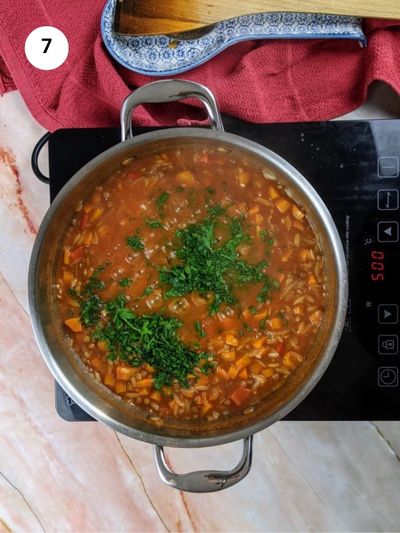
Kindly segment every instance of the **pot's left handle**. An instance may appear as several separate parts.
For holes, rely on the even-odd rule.
[[[155,445],[155,459],[159,475],[164,482],[170,486],[179,490],[197,493],[205,493],[218,491],[233,486],[244,478],[250,471],[252,460],[252,451],[253,437],[252,435],[243,439],[243,449],[242,456],[239,462],[233,469],[228,471],[208,470],[190,472],[185,474],[178,474],[172,471],[167,464],[162,446]]]
[[[137,89],[129,96],[125,100],[121,109],[121,132],[122,142],[132,137],[132,114],[135,108],[140,105],[146,103],[165,103],[190,98],[195,98],[200,100],[205,106],[210,122],[211,128],[221,131],[224,131],[223,125],[219,110],[213,93],[205,86],[194,82],[183,80],[160,80],[145,85]]]
[[[51,132],[46,132],[39,140],[36,144],[32,152],[31,161],[31,166],[34,173],[38,179],[42,182],[46,184],[50,184],[50,178],[44,175],[40,170],[38,161],[39,155],[42,149],[47,142],[51,135]]]

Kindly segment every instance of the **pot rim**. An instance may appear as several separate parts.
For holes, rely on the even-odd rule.
[[[346,315],[348,292],[348,280],[347,267],[343,249],[336,226],[327,208],[315,189],[291,164],[274,152],[255,142],[235,134],[207,129],[189,127],[185,128],[168,128],[144,133],[114,146],[103,152],[83,166],[64,186],[50,206],[44,217],[39,229],[33,248],[29,267],[28,284],[29,307],[35,338],[44,359],[54,378],[76,403],[97,420],[104,423],[115,430],[142,441],[163,446],[180,447],[204,447],[224,444],[244,438],[264,429],[284,417],[298,405],[308,395],[318,382],[329,365],[340,339]],[[110,157],[125,151],[130,146],[142,145],[152,141],[169,140],[180,137],[205,139],[226,142],[256,155],[290,178],[294,183],[310,201],[324,228],[332,249],[333,260],[337,278],[336,291],[336,310],[326,342],[326,347],[319,360],[292,398],[272,414],[248,426],[237,430],[227,431],[220,435],[206,436],[196,435],[188,437],[168,437],[139,430],[120,422],[86,399],[84,392],[85,384],[80,380],[80,387],[75,387],[69,382],[68,378],[60,369],[48,346],[39,315],[36,288],[38,273],[37,265],[41,249],[53,217],[68,195],[92,170]]]

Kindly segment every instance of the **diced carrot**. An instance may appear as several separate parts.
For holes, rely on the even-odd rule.
[[[136,381],[136,387],[139,388],[145,388],[149,387],[153,385],[153,378],[144,378],[144,379]]]
[[[248,378],[248,374],[246,368],[244,368],[239,374],[239,378],[243,380],[246,380]]]
[[[201,410],[201,415],[205,415],[212,407],[212,404],[210,402],[206,401],[202,407]]]
[[[294,203],[292,206],[292,211],[293,215],[296,219],[300,221],[301,220],[304,218],[304,214]]]
[[[113,373],[107,372],[104,377],[104,384],[107,386],[114,387],[115,383],[115,377]]]
[[[90,220],[93,221],[98,220],[96,219],[100,218],[103,213],[103,209],[99,208],[96,208],[92,215],[91,214]]]
[[[238,346],[239,342],[239,340],[235,336],[231,334],[227,334],[225,338],[225,342],[230,346]]]
[[[264,367],[264,366],[259,360],[255,360],[250,366],[250,370],[255,374],[259,374],[260,372]]]
[[[126,392],[126,382],[124,381],[118,381],[118,379],[115,383],[115,391],[117,394],[121,394],[125,392]]]
[[[305,227],[304,224],[303,224],[299,221],[298,220],[294,220],[293,225],[296,229],[300,229],[298,230],[304,231]]]
[[[279,318],[273,318],[269,320],[269,324],[271,328],[271,329],[276,330],[281,329],[283,325],[282,320]]]
[[[82,331],[82,327],[81,322],[79,317],[73,317],[75,318],[71,318],[64,321],[65,325],[74,332],[80,332]]]
[[[294,368],[302,361],[302,357],[296,352],[292,351],[288,351],[284,356],[283,360],[283,364],[287,367],[290,368]]]
[[[65,270],[63,272],[63,281],[65,285],[71,285],[72,282],[74,278],[74,276],[72,272]]]
[[[63,260],[64,264],[69,265],[70,265],[70,250],[69,248],[65,248],[64,251],[64,255]]]
[[[241,187],[246,187],[250,179],[250,174],[242,169],[239,169],[239,170],[237,174],[238,181]]]
[[[83,245],[88,246],[92,243],[93,237],[93,233],[90,231],[86,231],[84,236],[82,242]]]
[[[138,392],[139,395],[143,396],[147,396],[149,395],[149,391],[148,388],[141,388]]]
[[[290,206],[290,202],[284,198],[280,197],[275,201],[275,205],[277,208],[281,213],[285,213],[289,208]]]
[[[309,251],[308,249],[302,248],[301,250],[300,248],[299,254],[300,260],[301,262],[305,262],[310,258]]]
[[[276,190],[273,186],[270,186],[268,190],[270,198],[273,200],[277,198],[279,196]]]
[[[102,373],[106,372],[108,367],[107,362],[97,356],[95,356],[90,359],[90,365],[96,370]]]
[[[237,360],[235,364],[239,372],[241,370],[250,364],[253,360],[254,359],[247,354],[246,354]]]
[[[80,220],[80,229],[82,230],[87,228],[90,224],[90,219],[88,214],[89,213],[84,210],[83,211]]]
[[[194,177],[192,172],[189,170],[185,170],[180,172],[176,175],[176,177],[180,183],[191,186],[195,185],[197,183]]]
[[[235,379],[237,376],[239,372],[238,368],[233,364],[229,369],[228,371],[228,375],[231,379]]]
[[[236,357],[234,351],[225,351],[221,353],[221,358],[226,361],[234,361]]]
[[[154,391],[150,396],[150,398],[157,402],[160,402],[161,400],[161,393],[158,391]]]
[[[220,366],[218,366],[216,370],[216,374],[220,377],[225,380],[229,380],[229,377],[226,371]]]
[[[199,377],[196,383],[196,385],[203,386],[208,384],[209,382],[209,377],[207,375],[203,375]]]
[[[69,263],[66,264],[73,264],[84,257],[84,247],[85,246],[81,245],[76,248],[72,250],[69,251]],[[65,258],[64,261],[65,263]]]
[[[308,284],[310,285],[314,285],[318,283],[317,280],[313,274],[311,274],[308,279]]]
[[[261,371],[261,372],[263,376],[269,378],[267,377],[272,377],[273,373],[274,375],[274,370],[271,368],[267,368]]]
[[[249,215],[250,214],[258,213],[260,209],[261,208],[257,205],[254,205],[256,206],[251,207],[248,211]]]
[[[268,316],[269,312],[270,311],[266,310],[259,313],[254,314],[254,318],[259,321],[263,320]]]
[[[252,341],[252,346],[255,348],[261,348],[264,344],[266,340],[266,338],[265,337],[261,337]]]
[[[98,348],[103,352],[107,352],[108,348],[107,343],[104,341],[98,341],[97,344]]]
[[[243,404],[244,401],[248,399],[251,394],[250,390],[242,386],[239,386],[230,396],[230,398],[234,404],[238,407]]]
[[[134,373],[134,369],[127,367],[119,365],[116,368],[116,376],[117,380],[124,381],[129,381],[132,376]]]

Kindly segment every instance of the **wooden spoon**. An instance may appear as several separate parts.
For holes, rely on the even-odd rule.
[[[244,15],[275,11],[280,12],[297,12],[335,14],[362,17],[391,18],[400,18],[400,0],[259,0],[133,0],[117,0],[114,30],[118,33],[134,35],[154,35],[161,34],[166,35],[195,30],[214,24],[220,21]]]

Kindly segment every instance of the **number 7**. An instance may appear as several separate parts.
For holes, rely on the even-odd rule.
[[[48,50],[51,42],[53,40],[50,38],[42,38],[41,41],[46,41],[47,43],[44,49],[43,53],[47,53]]]

